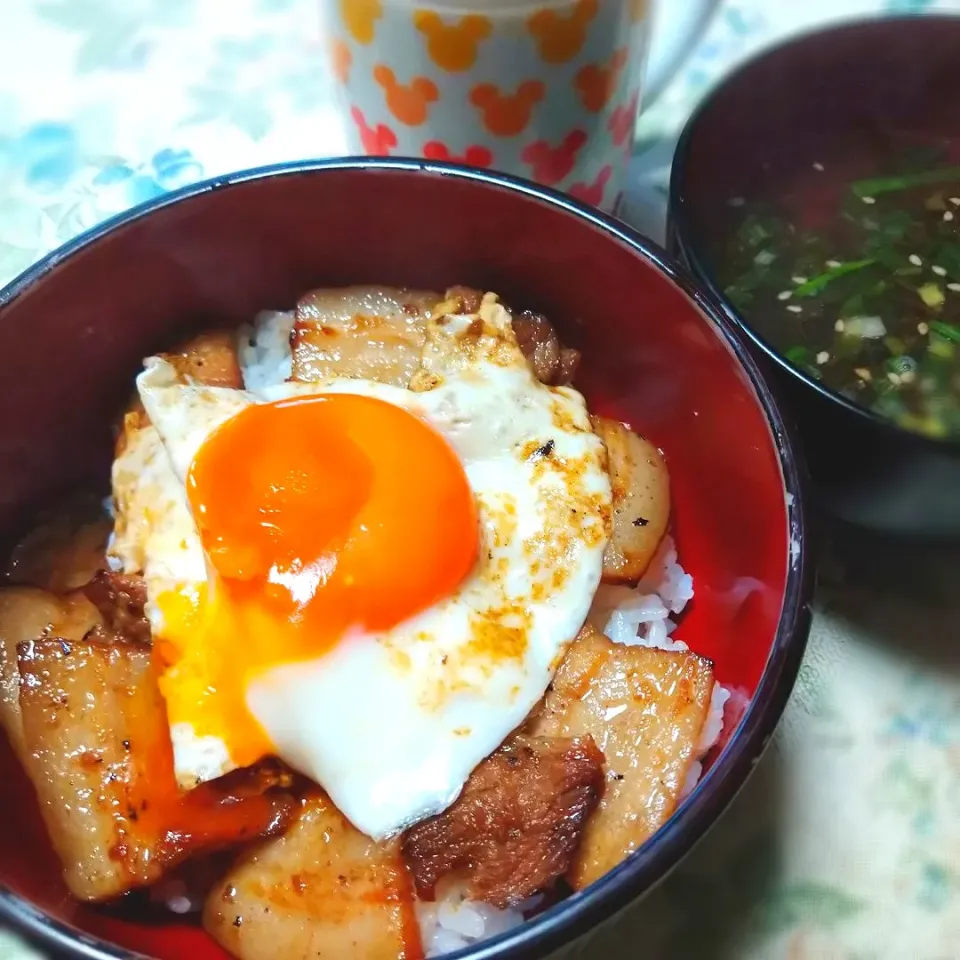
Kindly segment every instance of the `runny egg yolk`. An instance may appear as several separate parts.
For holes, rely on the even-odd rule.
[[[168,593],[157,599],[166,626],[155,648],[166,673],[161,682],[172,723],[189,722],[197,736],[218,736],[227,746],[234,764],[244,766],[273,751],[269,738],[245,705],[248,684],[272,667],[320,657],[340,643],[365,642],[348,636],[353,631],[387,631],[452,593],[472,569],[478,552],[479,530],[475,501],[461,462],[446,440],[424,421],[400,407],[366,396],[333,394],[249,406],[209,435],[192,463],[185,487],[210,567],[208,590],[199,597]]]

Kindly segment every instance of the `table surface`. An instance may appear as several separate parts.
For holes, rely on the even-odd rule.
[[[960,960],[960,592],[956,588],[960,550],[908,548],[834,531],[824,547],[813,632],[797,686],[776,737],[748,785],[708,837],[656,892],[567,952],[578,955],[716,960]],[[270,162],[339,153],[343,144],[319,49],[313,0],[234,0],[227,18],[222,0],[4,0],[0,33],[0,285],[47,251],[113,213],[199,178]],[[788,33],[839,17],[864,13],[960,9],[960,1],[902,0],[727,0],[676,80],[641,118],[627,216],[653,236],[661,235],[666,181],[676,133],[703,92],[746,55]],[[0,959],[31,956],[14,939],[0,932]]]

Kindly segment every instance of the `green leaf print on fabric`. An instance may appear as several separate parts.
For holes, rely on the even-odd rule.
[[[763,906],[762,926],[764,934],[771,935],[785,931],[800,924],[828,929],[858,914],[864,907],[864,902],[837,887],[813,881],[799,881],[784,885],[770,895]]]
[[[880,779],[878,797],[885,804],[904,813],[916,813],[930,807],[933,796],[933,786],[929,779],[919,776],[913,771],[907,758],[902,755],[894,758],[886,765]]]
[[[759,956],[774,939],[800,931],[829,933],[842,924],[857,917],[869,905],[841,886],[812,879],[782,880],[782,839],[774,828],[759,832],[736,851],[714,863],[715,872],[709,879],[685,872],[670,878],[663,887],[668,899],[697,904],[697,924],[679,923],[674,926],[664,958],[700,957],[709,960]]]
[[[260,140],[268,133],[273,121],[273,115],[268,105],[251,97],[232,96],[222,88],[206,86],[196,86],[191,91],[195,111],[185,122],[190,123],[201,123],[219,119],[240,129],[253,140]]]
[[[100,70],[131,70],[143,67],[149,56],[151,45],[148,29],[183,26],[190,23],[194,15],[196,0],[41,0],[36,7],[37,14],[52,25],[66,31],[79,34],[81,39],[75,62],[76,72],[81,75]]]
[[[917,900],[925,909],[935,913],[942,911],[948,904],[954,892],[960,890],[960,872],[956,872],[941,864],[930,862],[924,865],[921,872],[917,894]]]
[[[821,724],[828,725],[831,733],[835,735],[840,732],[839,728],[842,721],[842,716],[834,700],[832,692],[825,680],[822,667],[814,662],[808,661],[801,664],[794,693],[795,700],[803,705],[807,713]]]
[[[759,939],[757,918],[763,913],[766,900],[780,868],[780,851],[775,830],[765,829],[748,838],[734,852],[714,862],[714,872],[706,876],[681,871],[665,881],[663,890],[669,903],[697,903],[697,921],[693,925],[679,915],[672,927],[664,957],[675,958],[722,958],[739,956],[743,945]]]
[[[216,43],[211,64],[202,81],[188,88],[193,112],[184,120],[188,125],[218,121],[237,127],[255,141],[264,138],[271,131],[277,116],[289,111],[302,114],[329,100],[326,92],[330,82],[322,59],[300,45],[300,41],[285,34],[267,32],[251,38],[224,38]]]

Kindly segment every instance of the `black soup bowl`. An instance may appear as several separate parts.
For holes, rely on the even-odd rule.
[[[899,420],[881,405],[902,404],[908,388],[919,390],[923,369],[912,366],[934,338],[949,357],[959,350],[957,324],[938,323],[936,310],[954,311],[960,304],[960,208],[960,180],[932,182],[960,166],[960,17],[930,16],[854,22],[799,37],[758,56],[730,76],[700,106],[681,135],[672,175],[668,243],[746,334],[761,363],[771,363],[786,406],[797,422],[819,503],[833,517],[886,534],[929,539],[960,537],[960,419],[934,437],[903,425],[910,415],[903,406]],[[868,216],[903,201],[888,181],[882,196],[856,195],[854,181],[900,174],[907,155],[930,184],[917,203],[928,203],[938,250],[959,256],[949,269],[913,254],[897,271],[892,313],[913,318],[904,344],[894,316],[867,331],[899,335],[872,341],[873,357],[889,348],[888,367],[821,370],[817,364],[848,361],[829,341],[842,340],[844,317],[857,309],[839,296],[862,293],[856,285],[889,265],[870,261]],[[788,328],[797,339],[809,335],[810,276],[764,253],[751,265],[755,285],[767,284],[766,296],[738,297],[731,265],[748,216],[767,231],[770,211],[778,211],[794,232],[789,258],[798,256],[800,230],[827,239],[819,253],[834,243],[841,255],[822,261],[835,286],[817,309],[825,344],[791,347]],[[904,215],[895,209],[879,227],[896,233]],[[960,402],[956,359],[951,374],[955,405]],[[914,297],[922,285],[934,301],[934,309]],[[911,303],[935,321],[917,323]],[[875,271],[851,276],[861,262]],[[947,332],[942,344],[928,326]],[[896,256],[908,256],[901,235]]]

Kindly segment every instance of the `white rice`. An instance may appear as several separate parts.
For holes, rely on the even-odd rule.
[[[292,375],[292,354],[290,340],[295,318],[295,313],[266,311],[259,314],[252,324],[241,327],[238,334],[238,353],[245,387],[254,392],[285,381]]]
[[[642,580],[634,588],[604,585],[599,588],[589,615],[590,622],[614,642],[676,651],[689,649],[685,643],[670,638],[676,626],[673,618],[681,614],[694,595],[692,578],[679,564],[673,538],[666,535]],[[461,889],[439,890],[436,902],[419,902],[416,907],[426,957],[437,957],[499,934],[521,923],[537,904],[533,901],[517,909],[499,910],[485,903],[467,900]],[[239,333],[239,357],[246,387],[255,392],[289,379],[292,369],[290,338],[294,321],[293,313],[263,312]],[[684,797],[694,788],[702,773],[702,760],[721,735],[724,707],[731,693],[715,683],[709,713],[680,797]],[[170,908],[182,910],[190,901],[177,889]]]
[[[500,910],[483,902],[468,900],[462,890],[456,887],[440,888],[435,902],[418,902],[416,908],[425,957],[435,957],[461,949],[477,941],[489,938],[506,931],[522,923],[527,915],[534,910],[542,898],[538,897],[513,909]]]
[[[731,692],[720,684],[714,683],[709,710],[695,752],[696,758],[687,773],[685,781],[680,793],[681,800],[687,797],[694,789],[702,776],[704,758],[710,750],[718,741],[724,725],[724,712],[726,704],[731,696]]]
[[[182,883],[183,893],[176,889],[171,889],[167,891],[164,899],[168,910],[179,915],[184,915],[194,912],[198,912],[202,907],[202,903],[197,903],[192,900],[186,894],[186,885]]]
[[[670,615],[680,615],[694,594],[692,577],[678,564],[675,543],[669,535],[664,538],[644,576],[636,587],[601,585],[597,592],[589,617],[590,622],[613,641],[626,645],[640,645],[667,650],[687,650],[687,644],[669,639],[676,626]]]
[[[198,884],[194,890],[186,880],[175,875],[164,880],[149,889],[149,898],[152,903],[165,906],[170,912],[180,915],[184,915],[201,912],[204,906],[205,890],[203,886]]]

